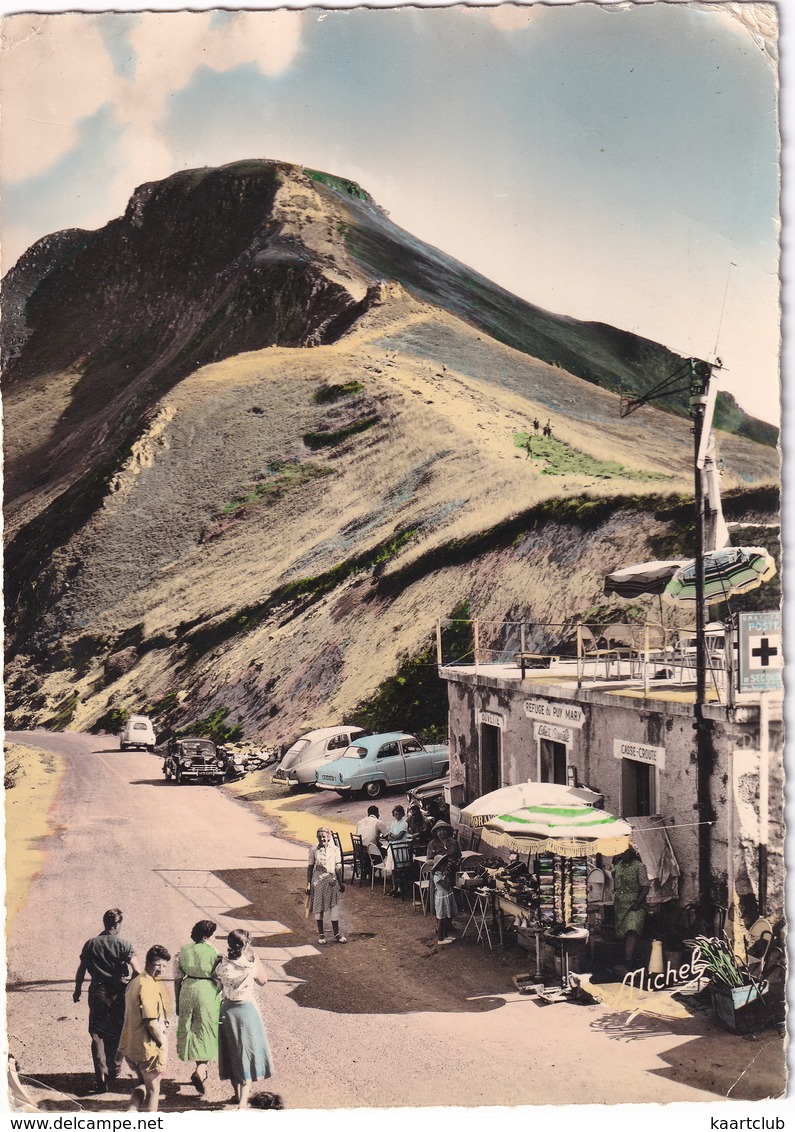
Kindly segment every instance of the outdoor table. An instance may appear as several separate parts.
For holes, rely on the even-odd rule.
[[[561,987],[567,988],[569,984],[569,960],[571,952],[588,940],[589,932],[585,929],[570,929],[568,933],[554,934],[547,931],[543,933],[544,941],[552,946],[555,950],[559,952],[561,968]]]
[[[489,912],[493,910],[493,891],[487,888],[474,888],[456,887],[454,891],[462,896],[465,907],[464,912],[468,911],[469,915],[460,938],[465,938],[470,927],[476,932],[476,942],[488,941],[489,949],[493,951],[493,946],[487,920]],[[502,946],[502,933],[500,929],[500,942]]]
[[[542,654],[526,652],[515,653],[515,659],[521,671],[521,678],[524,680],[527,668],[534,668],[549,669],[553,662],[557,662],[560,658],[556,655]]]
[[[532,914],[530,909],[513,901],[501,894],[496,894],[496,902],[498,909],[498,920],[500,931],[500,938],[502,942],[504,926],[503,920],[505,915],[510,915],[520,920]],[[535,953],[536,969],[535,974],[537,978],[541,977],[541,958],[540,943],[543,930],[540,926],[533,924],[524,930],[535,937]]]

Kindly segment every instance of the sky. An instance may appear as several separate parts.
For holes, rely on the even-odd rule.
[[[281,159],[357,180],[401,227],[447,252],[533,304],[574,318],[601,321],[661,342],[678,353],[723,362],[719,383],[750,413],[777,424],[779,419],[779,183],[776,13],[769,4],[591,3],[467,7],[10,14],[4,19],[0,87],[0,186],[3,272],[36,238],[69,227],[97,228],[121,213],[136,186],[183,169],[256,157]]]

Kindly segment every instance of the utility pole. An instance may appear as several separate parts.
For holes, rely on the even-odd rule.
[[[694,479],[696,538],[695,554],[696,576],[696,683],[695,710],[696,766],[696,808],[699,820],[698,855],[700,902],[706,906],[711,872],[711,824],[715,819],[711,798],[711,782],[713,767],[713,756],[709,723],[705,718],[707,661],[705,628],[706,624],[704,538],[705,524],[705,497],[703,477],[704,458],[714,403],[711,393],[712,369],[708,363],[691,358],[690,411],[694,424]]]

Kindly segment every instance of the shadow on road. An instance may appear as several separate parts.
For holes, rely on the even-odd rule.
[[[216,871],[215,875],[251,902],[238,921],[243,928],[248,920],[276,920],[290,932],[255,939],[256,947],[277,949],[314,945],[315,952],[288,960],[284,967],[285,976],[299,981],[289,994],[301,1006],[348,1014],[399,1014],[423,1011],[450,1012],[485,1012],[504,1006],[502,995],[513,993],[512,976],[525,968],[526,957],[512,950],[489,950],[470,938],[437,948],[435,920],[414,909],[410,899],[404,902],[385,898],[381,891],[355,885],[346,886],[341,922],[348,922],[348,944],[317,947],[317,932],[314,918],[305,916],[304,870],[295,868]]]

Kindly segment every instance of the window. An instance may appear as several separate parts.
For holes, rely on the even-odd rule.
[[[420,743],[416,740],[402,741],[403,754],[407,754],[416,753],[422,751],[423,749]]]
[[[565,744],[547,739],[541,739],[539,743],[539,781],[567,785],[567,748]]]
[[[622,759],[621,804],[622,816],[648,816],[656,812],[656,768],[648,764],[628,759]]]
[[[387,757],[396,756],[399,754],[399,750],[397,742],[393,742],[384,745],[379,749],[377,757],[379,759]]]
[[[327,745],[327,751],[336,750],[344,748],[349,745],[349,737],[346,733],[338,736],[334,736],[329,739]]]

